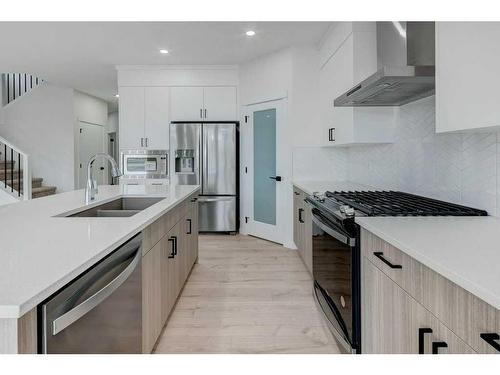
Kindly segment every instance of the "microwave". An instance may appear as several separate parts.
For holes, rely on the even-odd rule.
[[[168,150],[125,150],[121,152],[121,167],[124,178],[165,179],[169,177],[168,165]]]

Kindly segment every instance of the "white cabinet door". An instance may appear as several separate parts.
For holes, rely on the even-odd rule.
[[[353,126],[353,107],[334,107],[333,103],[335,98],[351,88],[354,82],[353,75],[353,35],[351,35],[339,48],[322,69],[320,73],[320,88],[323,116],[323,122],[325,125],[322,136],[323,144],[328,145],[340,144],[352,142]]]
[[[500,22],[437,22],[436,27],[436,132],[458,131],[500,126],[500,92],[497,88],[500,84],[500,76],[497,71],[500,64]]]
[[[172,87],[170,91],[170,97],[171,119],[173,121],[192,121],[203,120],[203,87]]]
[[[203,115],[205,120],[212,121],[234,121],[238,120],[237,115],[237,98],[236,87],[204,87],[204,111]]]
[[[169,125],[170,121],[169,114],[169,87],[147,87],[145,90],[145,128],[146,148],[151,149],[169,149]]]
[[[142,138],[144,138],[144,116],[145,118],[144,107],[145,91],[143,87],[120,87],[119,94],[119,143],[121,149],[137,149],[142,147],[141,142]]]

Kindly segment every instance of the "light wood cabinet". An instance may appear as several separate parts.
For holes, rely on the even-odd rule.
[[[362,293],[362,338],[367,340],[365,350],[381,350],[389,353],[393,348],[388,344],[382,344],[373,337],[381,339],[390,333],[384,332],[391,327],[379,322],[384,316],[376,316],[389,306],[396,305],[396,309],[404,305],[402,301],[383,301],[392,294],[386,290],[382,295],[378,294],[382,280],[386,288],[406,294],[417,306],[411,314],[417,321],[417,327],[407,334],[408,340],[415,342],[415,330],[424,327],[432,328],[433,333],[429,335],[434,341],[439,340],[447,343],[448,347],[439,350],[444,353],[500,353],[495,344],[498,340],[489,343],[480,335],[485,334],[495,337],[500,333],[500,311],[491,306],[452,282],[371,233],[363,229],[361,233],[361,250],[363,258],[362,278],[363,282]]]
[[[188,219],[195,215],[193,201],[198,197],[192,196],[153,223],[143,231],[143,259],[142,264],[143,286],[143,353],[151,352],[171,312],[195,261],[193,254],[197,251],[198,245],[197,241],[198,225],[197,219],[191,221],[191,232],[196,234],[196,244],[188,232]]]
[[[363,262],[363,268],[362,291],[363,295],[362,324],[363,329],[362,336],[362,353],[390,354],[428,354],[432,353],[439,354],[461,354],[474,353],[474,350],[456,335],[434,316],[368,260],[365,256]]]
[[[500,46],[497,42],[500,38],[500,22],[436,22],[436,133],[500,127],[500,108],[498,104],[500,100],[498,67],[500,63]]]
[[[143,353],[151,353],[157,338],[161,332],[163,326],[161,310],[162,294],[162,274],[161,265],[163,252],[161,251],[164,245],[164,239],[161,239],[142,259],[142,289],[143,293],[142,314],[143,338]]]
[[[304,201],[307,195],[306,193],[294,186],[293,192],[294,196],[293,198],[294,206],[294,218],[293,227],[294,241],[297,247],[299,254],[307,269],[312,275],[312,216],[311,209],[308,204]]]

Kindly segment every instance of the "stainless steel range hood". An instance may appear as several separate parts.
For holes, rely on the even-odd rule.
[[[378,68],[377,72],[367,78],[334,100],[334,106],[341,107],[399,106],[435,94],[435,39],[434,22],[377,22],[377,56]]]

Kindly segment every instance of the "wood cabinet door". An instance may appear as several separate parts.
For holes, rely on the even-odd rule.
[[[192,230],[191,238],[192,248],[192,264],[196,263],[198,259],[199,241],[199,216],[198,199],[196,196],[191,203],[191,208]]]
[[[144,125],[145,117],[144,107],[145,99],[145,91],[143,87],[120,87],[119,110],[119,143],[120,149],[138,149],[142,148],[141,139],[145,137],[145,129]]]
[[[212,121],[238,121],[237,108],[237,94],[236,87],[204,87],[204,109],[203,116],[205,120]]]
[[[474,350],[448,328],[428,310],[409,295],[393,281],[366,258],[362,257],[362,353],[391,354],[431,354],[463,354],[474,353]]]
[[[418,349],[411,338],[412,332],[412,303],[408,295],[369,261],[362,256],[362,302],[361,306],[362,318],[362,352],[372,354],[385,354],[416,353]]]
[[[307,268],[312,276],[313,271],[312,266],[313,268],[312,239],[312,209],[307,203],[302,200],[304,209],[303,214],[303,219],[304,223],[302,224],[303,228],[302,231],[303,235],[302,244],[303,248],[304,262]]]
[[[171,121],[194,121],[203,120],[203,87],[172,87],[170,90],[170,101]]]
[[[142,318],[143,340],[143,352],[150,354],[163,327],[162,312],[162,295],[164,292],[164,288],[162,288],[162,271],[161,262],[163,253],[161,248],[165,245],[161,239],[150,251],[143,256],[142,261],[142,295],[143,305]]]
[[[170,102],[169,97],[170,91],[169,87],[145,87],[145,128],[146,148],[151,149],[169,149],[169,131],[170,115],[169,110]]]

